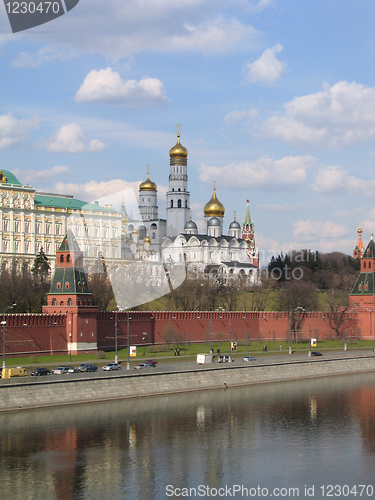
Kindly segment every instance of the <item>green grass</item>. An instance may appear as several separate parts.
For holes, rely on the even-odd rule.
[[[29,367],[38,366],[79,365],[80,363],[91,362],[96,364],[100,367],[108,363],[114,361],[115,352],[107,352],[104,359],[98,359],[94,353],[88,354],[71,355],[37,356],[33,355],[29,357],[7,357],[6,362],[7,366],[20,366]],[[150,353],[148,347],[144,356],[144,347],[137,348],[137,356],[129,358],[132,365],[137,364],[147,358],[163,359],[163,361],[178,361],[195,359],[197,354],[209,354],[209,342],[205,343],[180,345],[180,356],[175,358],[173,345],[166,351],[154,353]],[[246,354],[261,356],[266,356],[271,353],[285,355],[289,350],[289,342],[283,341],[275,341],[254,341],[249,345],[238,345],[236,353],[231,354],[235,357],[241,357]],[[326,350],[337,351],[343,351],[344,347],[344,340],[319,340],[317,347],[310,348],[312,351],[317,350],[322,351]],[[374,341],[368,340],[356,340],[348,339],[347,345],[349,349],[365,349],[372,350],[374,346]],[[229,349],[228,342],[213,342],[213,348],[215,355],[218,348],[222,354],[229,354]],[[292,350],[297,353],[299,352],[303,353],[308,351],[308,341],[298,343],[292,343]],[[127,349],[118,350],[118,358],[120,362],[127,362]],[[262,351],[263,344],[267,346],[267,353]],[[278,349],[281,343],[283,350]]]

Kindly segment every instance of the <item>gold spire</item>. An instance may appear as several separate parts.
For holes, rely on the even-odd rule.
[[[188,153],[187,149],[183,146],[181,145],[180,140],[180,135],[179,130],[180,124],[177,124],[178,131],[177,136],[177,141],[175,146],[170,149],[169,154],[170,158],[173,158],[178,157],[187,158],[188,154]]]
[[[147,180],[143,182],[139,185],[139,191],[157,191],[157,186],[154,182],[150,180],[149,171],[149,164],[147,164]]]
[[[214,188],[214,191],[212,196],[209,202],[205,205],[204,210],[204,214],[205,216],[214,217],[218,216],[219,217],[223,217],[225,212],[225,208],[223,204],[219,201],[216,195],[216,188]]]

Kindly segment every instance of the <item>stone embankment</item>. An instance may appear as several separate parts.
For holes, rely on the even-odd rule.
[[[151,373],[133,373],[117,374],[112,376],[90,378],[62,379],[17,381],[0,385],[0,412],[12,411],[77,404],[187,392],[216,389],[223,389],[245,385],[264,383],[289,381],[293,380],[371,371],[375,371],[375,355],[363,355],[354,357],[322,359],[306,359],[275,363],[257,362],[253,364],[236,366],[232,365],[221,366],[217,365],[190,370],[158,371]]]

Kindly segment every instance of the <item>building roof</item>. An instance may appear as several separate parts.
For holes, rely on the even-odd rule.
[[[34,198],[35,206],[56,208],[65,209],[81,210],[90,211],[97,211],[111,213],[115,213],[115,210],[100,206],[99,204],[95,202],[92,204],[77,199],[72,196],[67,195],[63,195],[43,193],[36,193]]]
[[[14,174],[13,174],[9,171],[5,170],[1,170],[1,171],[4,175],[6,180],[5,179],[5,184],[22,185],[15,176]]]
[[[81,252],[81,250],[78,244],[72,231],[68,230],[62,241],[62,242],[58,250],[58,252],[62,252],[71,251]]]
[[[350,294],[351,295],[374,295],[375,285],[374,287],[375,279],[375,272],[361,272],[357,279],[355,284]]]
[[[49,293],[52,294],[64,295],[69,294],[90,294],[87,281],[84,270],[72,267],[66,267],[58,268],[58,266],[55,270],[54,276],[50,291]]]
[[[370,259],[368,258],[375,259],[375,244],[372,237],[371,237],[370,241],[364,253],[362,258],[365,259]]]

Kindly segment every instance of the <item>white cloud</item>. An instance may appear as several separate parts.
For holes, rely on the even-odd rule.
[[[375,195],[375,181],[371,180],[367,181],[350,175],[341,167],[337,166],[331,166],[324,169],[319,170],[315,178],[315,181],[312,187],[315,191],[325,193],[338,193],[364,196],[372,199]]]
[[[73,123],[68,125],[64,126],[57,130],[54,136],[45,142],[45,143],[49,152],[66,152],[70,153],[93,152],[102,151],[107,145],[102,141],[98,139],[93,139],[88,142],[80,125],[76,123]]]
[[[250,125],[252,122],[258,118],[259,112],[257,109],[253,108],[252,109],[242,110],[241,111],[237,110],[232,111],[226,114],[224,118],[224,122],[228,124],[237,123],[235,122],[244,121],[245,125]]]
[[[48,180],[60,175],[66,176],[71,174],[70,170],[68,166],[55,166],[49,169],[37,170],[27,170],[27,171],[20,169],[15,169],[14,173],[17,175],[22,176],[23,182],[26,182],[32,184],[39,180]]]
[[[260,58],[252,63],[245,64],[245,81],[252,83],[258,82],[265,83],[273,83],[278,80],[287,67],[286,62],[282,62],[277,59],[276,54],[281,52],[283,46],[279,44],[275,45],[275,46],[264,51]]]
[[[298,239],[303,242],[308,242],[316,240],[333,239],[337,239],[349,234],[349,229],[347,225],[339,224],[329,221],[324,222],[320,221],[301,220],[293,224],[293,237]]]
[[[375,135],[375,87],[368,87],[360,84],[341,81],[331,87],[325,85],[322,92],[295,98],[284,105],[285,111],[284,116],[274,116],[264,121],[262,129],[264,135],[281,139],[290,144],[300,146],[316,146],[334,148],[339,148],[353,145],[359,142],[373,139]]]
[[[238,3],[234,6],[232,0],[188,0],[184,1],[164,0],[127,0],[126,2],[117,0],[90,0],[89,12],[78,5],[73,16],[61,16],[60,21],[60,30],[52,35],[44,34],[43,37],[57,43],[73,46],[78,51],[97,53],[112,58],[124,58],[145,50],[158,51],[195,51],[207,53],[218,53],[245,48],[248,50],[252,40],[259,34],[251,25],[242,23],[232,15],[233,7],[241,14],[249,8],[247,1]],[[262,7],[268,2],[264,0],[257,4]],[[222,17],[216,16],[219,9]]]
[[[110,67],[98,71],[93,70],[86,76],[84,81],[77,93],[75,98],[77,102],[100,101],[115,104],[122,104],[131,107],[154,104],[163,104],[169,102],[169,99],[165,96],[163,83],[160,80],[146,77],[138,82],[132,80],[124,81],[117,72],[112,71]]]
[[[26,52],[21,52],[17,58],[12,61],[12,66],[20,68],[37,68],[46,63],[57,60],[68,60],[76,56],[76,52],[71,48],[65,47],[61,47],[45,46],[36,53],[34,54]]]
[[[39,128],[41,122],[41,118],[37,116],[33,116],[32,118],[28,119],[24,119],[18,120],[10,113],[0,116],[0,150],[5,149],[15,144],[20,142],[33,130]]]
[[[215,180],[221,185],[231,189],[245,189],[257,187],[268,190],[286,190],[298,188],[306,183],[308,170],[314,168],[317,162],[315,158],[311,156],[300,157],[302,156],[293,157],[289,156],[279,160],[275,160],[269,157],[263,157],[253,162],[247,161],[237,162],[233,162],[223,167],[208,166],[204,165],[200,167],[200,181],[211,184]]]

